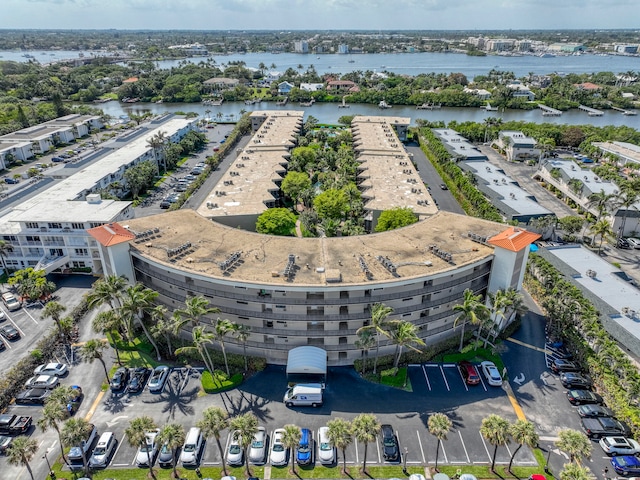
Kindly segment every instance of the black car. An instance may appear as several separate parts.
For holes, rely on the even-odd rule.
[[[20,334],[16,328],[11,325],[5,325],[1,327],[0,328],[0,335],[6,339],[11,341],[20,339]]]
[[[614,412],[605,406],[599,405],[588,404],[578,407],[577,411],[580,416],[584,418],[605,417],[614,417]]]
[[[110,387],[113,392],[122,391],[125,387],[129,379],[129,369],[125,367],[121,367],[116,370],[110,383]]]
[[[19,179],[15,178],[5,177],[7,178],[4,178],[5,183],[10,184],[17,184],[19,183]]]
[[[601,396],[588,390],[578,389],[572,389],[567,392],[567,397],[570,403],[574,405],[591,404],[602,404],[603,400]]]
[[[622,238],[619,238],[617,241],[617,247],[623,249],[630,249],[631,247],[629,243],[626,239]]]
[[[560,380],[562,384],[565,388],[574,389],[572,388],[590,389],[592,385],[591,379],[578,373],[574,372],[562,372],[560,375]]]
[[[631,434],[630,428],[625,424],[614,418],[606,417],[596,417],[594,418],[582,418],[581,423],[583,429],[589,438],[601,438],[607,436],[614,436],[618,435],[627,436]]]
[[[179,457],[180,452],[180,448],[175,449],[175,453],[167,444],[163,444],[159,450],[158,459],[158,463],[161,468],[169,468],[173,466]]]
[[[144,388],[150,375],[150,369],[143,367],[139,367],[134,369],[131,375],[127,389],[129,393],[136,393],[142,391]]]
[[[557,374],[561,372],[579,372],[580,370],[579,366],[572,362],[564,359],[556,358],[551,363],[550,368],[553,372]]]
[[[383,456],[385,461],[391,462],[395,462],[399,461],[399,448],[396,436],[391,425],[387,424],[383,424],[381,427],[381,439],[383,450]]]
[[[44,404],[46,400],[51,394],[51,390],[43,388],[37,388],[33,389],[28,389],[23,391],[19,393],[15,396],[15,400],[16,404]]]

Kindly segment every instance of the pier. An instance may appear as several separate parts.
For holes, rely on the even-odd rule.
[[[545,116],[560,116],[562,115],[562,111],[547,106],[542,104],[538,104],[538,106],[542,111],[542,115]]]
[[[581,105],[579,105],[578,109],[579,109],[586,112],[590,116],[603,116],[604,112],[587,106]]]
[[[637,115],[637,112],[632,110],[627,110],[617,107],[611,106],[611,109],[623,113],[621,114],[629,116],[633,116]]]

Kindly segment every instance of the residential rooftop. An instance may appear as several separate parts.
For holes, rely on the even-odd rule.
[[[594,142],[593,145],[597,147],[605,153],[611,153],[617,156],[622,160],[626,162],[631,162],[640,164],[640,146],[625,142]]]
[[[28,140],[38,140],[50,137],[53,134],[63,129],[67,129],[75,125],[83,123],[100,118],[94,115],[90,115],[70,114],[53,120],[29,127],[1,136],[0,141],[5,141],[16,142]]]
[[[487,160],[487,157],[479,149],[453,129],[431,129],[440,139],[447,150],[455,157],[457,157],[463,160]]]

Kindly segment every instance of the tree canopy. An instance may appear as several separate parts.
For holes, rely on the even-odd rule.
[[[414,223],[418,221],[418,219],[413,210],[407,207],[398,207],[389,210],[383,211],[380,216],[376,225],[375,230],[377,232],[383,232],[403,227]]]
[[[296,223],[296,216],[286,208],[271,208],[262,213],[258,218],[256,224],[256,232],[265,234],[287,236],[291,235]]]

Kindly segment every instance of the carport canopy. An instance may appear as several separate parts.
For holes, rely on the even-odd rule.
[[[298,374],[306,374],[326,376],[327,370],[327,352],[320,348],[312,346],[300,346],[289,351],[286,371],[287,375]]]

